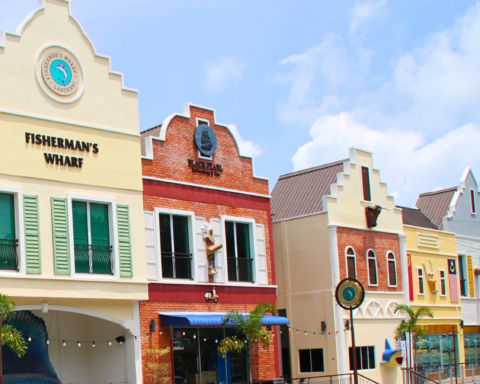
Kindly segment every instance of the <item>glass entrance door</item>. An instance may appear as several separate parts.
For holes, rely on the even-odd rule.
[[[175,384],[200,384],[200,363],[198,349],[198,329],[194,328],[175,328],[173,334],[173,360]]]

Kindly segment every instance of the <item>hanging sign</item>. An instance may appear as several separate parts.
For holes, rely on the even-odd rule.
[[[209,125],[201,124],[196,128],[195,133],[195,142],[198,149],[204,156],[210,156],[214,154],[216,150],[217,146],[217,141],[216,136],[214,132]]]
[[[339,305],[343,308],[349,310],[353,310],[359,307],[363,303],[365,296],[365,291],[363,286],[358,280],[351,278],[346,278],[340,282],[337,286],[335,294],[336,300]]]

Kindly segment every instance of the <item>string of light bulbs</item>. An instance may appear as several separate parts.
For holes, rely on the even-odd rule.
[[[90,342],[92,347],[96,347],[97,344],[102,343],[108,343],[109,346],[112,346],[114,341],[121,345],[126,341],[126,337],[120,336],[116,338],[111,340],[102,340],[98,341],[84,340],[79,340],[57,339],[52,339],[48,338],[45,342],[46,344],[50,344],[51,341],[57,341],[61,342],[63,346],[67,346],[67,343],[77,343],[77,347],[81,347],[83,342],[85,344]],[[28,342],[32,342],[32,338],[30,335],[28,338]],[[133,336],[129,338],[133,338],[137,341],[137,336]],[[10,336],[13,337],[13,333],[10,333]]]

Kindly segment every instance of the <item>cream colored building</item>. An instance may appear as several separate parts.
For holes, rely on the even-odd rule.
[[[284,374],[290,367],[290,377],[308,377],[350,373],[351,369],[350,355],[351,337],[349,313],[336,304],[334,296],[337,284],[346,277],[356,277],[364,286],[367,295],[361,307],[354,311],[354,318],[357,354],[361,356],[358,366],[362,375],[379,382],[393,383],[402,381],[399,368],[381,365],[386,338],[394,346],[394,330],[404,318],[394,312],[397,304],[408,302],[406,275],[402,273],[406,268],[406,237],[403,232],[402,211],[394,206],[394,198],[388,195],[386,184],[381,181],[379,171],[373,167],[372,153],[352,148],[347,159],[281,176],[272,193],[272,208],[278,294],[277,309],[285,310],[292,329],[282,329],[282,351]],[[367,226],[366,209],[382,207],[375,226]]]
[[[48,332],[50,359],[60,382],[142,382],[139,325],[139,301],[148,299],[143,221],[142,186],[137,91],[124,87],[122,74],[111,71],[110,58],[99,54],[77,20],[71,15],[69,1],[45,0],[30,14],[14,33],[2,32],[0,36],[0,152],[0,282],[0,292],[13,298],[19,310],[29,310],[44,321]],[[121,344],[114,340],[120,335],[127,339]],[[95,341],[95,349],[89,346]]]

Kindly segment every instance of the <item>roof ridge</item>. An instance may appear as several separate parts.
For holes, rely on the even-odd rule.
[[[329,168],[343,163],[347,161],[349,161],[349,159],[345,159],[341,160],[313,167],[285,174],[279,176],[279,180],[288,178],[305,174],[323,169]]]
[[[458,189],[458,186],[453,186],[455,187],[451,187],[435,191],[428,192],[422,193],[418,196],[425,196],[438,194],[452,191]]]
[[[140,134],[142,134],[152,130],[158,128],[162,126],[162,124],[160,124],[151,128],[149,128],[145,130],[140,132]]]

